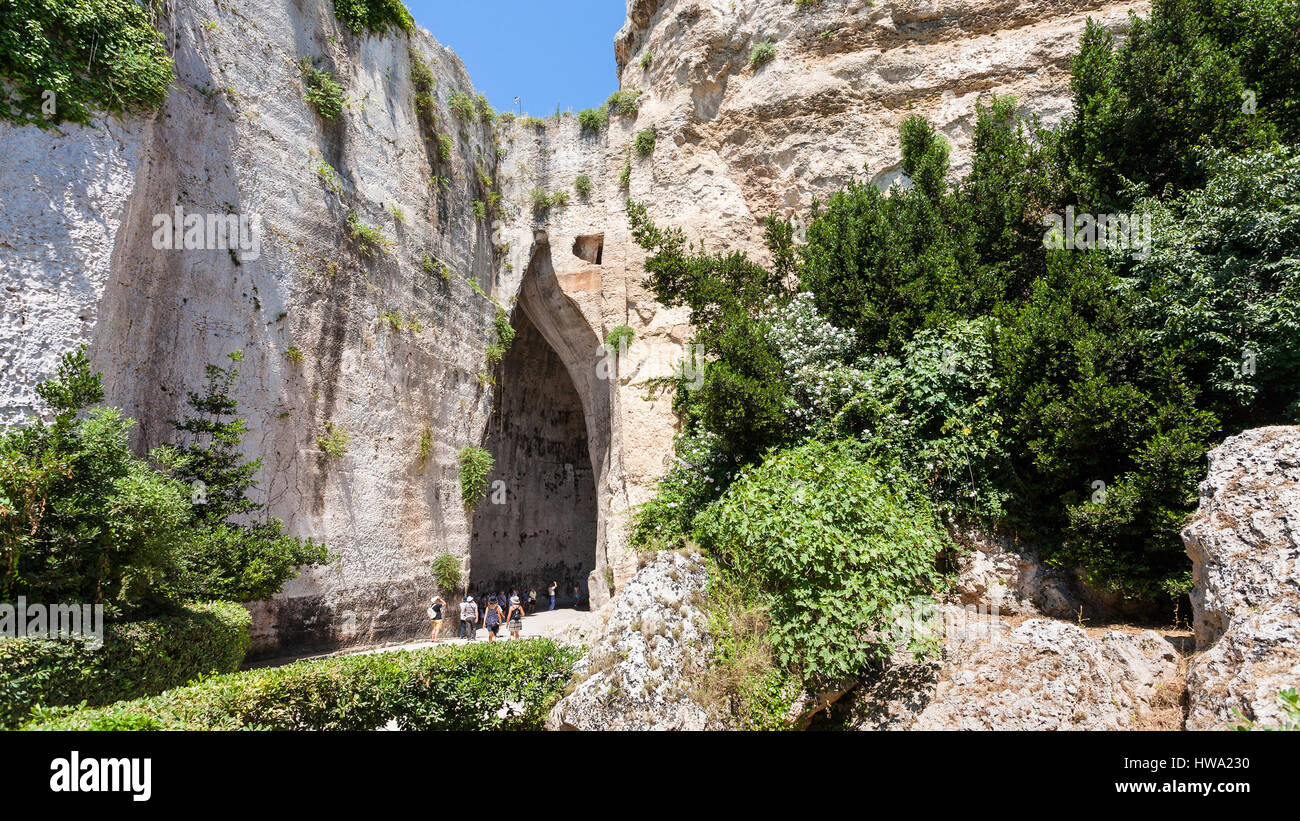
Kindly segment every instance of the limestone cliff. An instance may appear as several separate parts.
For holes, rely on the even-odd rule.
[[[0,123],[0,266],[4,287],[0,332],[0,424],[39,407],[32,389],[66,349],[87,341],[111,402],[139,420],[137,446],[157,445],[209,363],[238,348],[245,352],[238,397],[252,429],[246,445],[266,458],[260,482],[271,510],[297,534],[321,537],[342,557],[334,566],[306,572],[273,601],[254,606],[257,653],[401,640],[421,632],[432,557],[445,551],[465,558],[475,583],[524,574],[572,575],[599,606],[637,570],[624,533],[629,510],[647,499],[671,452],[675,423],[668,396],[647,397],[643,379],[669,373],[690,336],[684,313],[659,306],[640,285],[642,254],[630,241],[623,204],[627,195],[649,203],[652,216],[710,244],[759,252],[759,222],[770,211],[797,213],[857,175],[884,184],[898,175],[897,126],[909,112],[922,113],[952,140],[957,171],[968,161],[971,118],[980,94],[1009,91],[1050,123],[1068,109],[1067,62],[1088,15],[1114,27],[1147,3],[1027,0],[826,0],[799,8],[786,0],[629,0],[628,21],[615,39],[620,88],[643,90],[636,116],[614,116],[601,134],[583,133],[573,114],[542,123],[457,118],[451,95],[475,93],[462,64],[428,33],[354,36],[321,0],[246,0],[222,4],[175,0],[159,19],[179,77],[161,112],[50,132]],[[259,247],[251,252],[157,249],[155,217],[182,211],[260,218]],[[502,505],[463,512],[456,454],[465,445],[484,445],[496,454]],[[348,96],[341,116],[324,121],[303,101],[302,59],[332,72]],[[511,313],[523,345],[495,369],[486,360],[497,304]],[[432,117],[420,116],[411,71],[416,58],[432,70]],[[620,324],[638,334],[626,355],[611,363],[600,343]],[[582,542],[582,553],[542,562],[525,544]],[[367,253],[348,219],[383,232],[390,247]],[[529,196],[536,189],[570,192],[569,204],[538,211]],[[329,455],[317,440],[342,428],[349,436],[345,455]],[[775,59],[752,69],[749,53],[762,40],[775,44]],[[632,152],[634,136],[649,128],[658,135],[650,157]],[[480,219],[473,204],[501,194],[500,213]],[[580,173],[593,182],[589,198],[572,190]],[[438,135],[451,138],[446,160],[439,154]],[[619,176],[630,160],[630,187]]]

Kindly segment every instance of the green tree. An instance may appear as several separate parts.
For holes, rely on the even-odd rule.
[[[261,457],[245,462],[241,444],[247,432],[247,421],[236,416],[238,404],[230,393],[238,374],[236,367],[225,368],[210,364],[206,368],[207,385],[204,393],[189,392],[187,402],[193,414],[170,423],[188,444],[158,446],[151,455],[177,479],[190,486],[192,536],[181,545],[176,577],[172,581],[174,595],[188,599],[222,598],[237,601],[265,600],[279,592],[300,566],[325,564],[331,559],[325,545],[287,535],[280,520],[264,514],[265,505],[252,500],[248,494],[257,488],[255,478],[262,465]],[[234,364],[244,360],[241,351],[229,355]]]
[[[36,418],[25,425],[0,432],[0,595],[7,599],[22,595],[41,602],[100,603],[113,615],[133,615],[159,608],[165,603],[164,581],[175,569],[175,545],[184,538],[188,519],[187,488],[159,473],[131,453],[127,438],[133,423],[114,408],[90,408],[103,399],[100,374],[92,372],[83,347],[62,357],[55,377],[35,389],[55,412],[50,423]]]

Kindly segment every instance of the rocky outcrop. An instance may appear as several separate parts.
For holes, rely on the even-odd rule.
[[[707,617],[702,606],[707,577],[701,557],[674,552],[658,553],[628,582],[613,601],[610,617],[598,641],[575,669],[575,685],[552,709],[547,724],[549,729],[586,730],[700,730],[721,728],[717,719],[696,698],[691,684],[707,666],[712,645],[707,630]]]
[[[1192,604],[1196,639],[1200,652],[1189,665],[1187,729],[1220,729],[1249,719],[1266,726],[1281,724],[1282,713],[1276,699],[1280,690],[1300,686],[1300,427],[1269,427],[1251,430],[1230,438],[1209,454],[1209,474],[1201,486],[1199,510],[1181,535],[1193,564]]]
[[[957,569],[950,597],[954,604],[976,606],[989,613],[1008,616],[1025,615],[1042,615],[1058,618],[1070,618],[1078,615],[1082,602],[1072,589],[1071,580],[1063,571],[1048,566],[1034,548],[1011,538],[992,536],[976,531],[967,531],[954,537],[963,548],[957,559]]]
[[[1181,722],[1179,656],[1175,646],[1153,631],[1134,633],[1112,630],[1097,635],[1063,621],[1034,618],[1014,627],[998,619],[971,620],[947,608],[943,652],[937,660],[914,662],[901,658],[859,689],[848,704],[836,712],[847,727],[862,730],[1071,730],[1177,729]]]

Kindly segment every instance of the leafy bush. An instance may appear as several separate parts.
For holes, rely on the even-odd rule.
[[[481,448],[468,446],[460,450],[458,455],[460,474],[460,482],[463,504],[466,510],[470,511],[477,507],[486,495],[489,486],[488,477],[494,467],[494,460],[489,452]]]
[[[437,148],[439,161],[445,163],[449,161],[452,153],[453,146],[452,139],[446,135],[439,135],[437,139],[438,141]],[[449,187],[440,183],[440,187]]]
[[[450,99],[448,105],[453,114],[459,119],[466,122],[471,121],[475,118],[476,110],[474,100],[465,92],[457,91],[452,94]]]
[[[323,119],[332,120],[341,113],[345,100],[344,91],[329,72],[315,68],[304,58],[300,66],[305,88],[304,99],[315,108]]]
[[[591,178],[587,175],[583,174],[575,178],[574,187],[575,191],[585,200],[589,198],[592,190]]]
[[[336,15],[354,35],[367,30],[380,35],[385,34],[392,27],[408,34],[415,28],[413,19],[401,0],[334,0],[334,9]]]
[[[1279,136],[1293,143],[1300,135],[1300,61],[1293,46],[1295,33],[1300,26],[1300,6],[1286,0],[1254,0],[1244,3],[1157,0],[1147,18],[1133,17],[1121,41],[1099,24],[1090,21],[1081,41],[1072,76],[1075,116],[1063,133],[1072,176],[1084,202],[1100,205],[1131,200],[1124,180],[1145,183],[1151,192],[1161,192],[1167,184],[1182,189],[1199,187],[1206,178],[1195,157],[1197,147],[1206,143],[1234,151],[1263,147]]]
[[[359,251],[366,256],[371,257],[387,252],[390,242],[378,228],[368,226],[360,222],[355,213],[349,213],[348,220],[350,235],[357,244]]]
[[[0,119],[49,127],[63,119],[87,124],[94,108],[115,112],[157,110],[165,101],[174,76],[174,64],[166,52],[161,34],[153,25],[149,9],[133,0],[101,0],[92,4],[77,0],[8,1],[0,10]],[[47,100],[55,105],[51,114],[41,111]]]
[[[795,671],[806,681],[832,681],[858,674],[869,664],[889,655],[892,649],[880,635],[891,625],[891,612],[918,596],[936,592],[941,584],[936,560],[949,543],[935,525],[932,511],[924,496],[864,459],[858,442],[813,442],[768,456],[761,465],[744,469],[720,499],[700,514],[695,524],[701,544],[729,577],[758,592],[772,620],[770,639],[777,664]]]
[[[776,47],[774,43],[770,41],[763,41],[756,44],[751,51],[749,61],[751,68],[756,69],[769,62],[776,57]]]
[[[607,127],[609,119],[609,113],[608,108],[594,108],[581,110],[578,115],[580,126],[583,131],[594,133],[598,133],[602,131]]]
[[[635,147],[638,155],[642,157],[647,157],[652,154],[655,146],[657,137],[656,132],[652,129],[646,129],[641,131],[636,135],[635,142]]]
[[[230,602],[212,602],[192,605],[150,620],[107,625],[102,648],[92,650],[82,641],[56,641],[25,639],[0,639],[0,726],[12,728],[23,722],[34,708],[86,703],[93,706],[153,695],[213,673],[229,673],[239,669],[250,644],[251,617],[243,606]]]
[[[634,329],[629,326],[624,325],[620,325],[613,328],[606,337],[605,344],[606,349],[617,354],[631,345],[636,335]]]
[[[364,731],[377,729],[394,720],[402,730],[538,730],[571,674],[580,651],[542,638],[524,641],[483,643],[325,659],[214,677],[192,686],[171,690],[157,696],[96,709],[62,709],[42,711],[24,729],[51,730],[155,729],[160,730],[277,730]]]
[[[441,590],[450,591],[456,591],[460,589],[462,584],[462,569],[460,559],[448,553],[443,553],[434,560],[431,570],[436,582]]]
[[[645,93],[639,89],[622,89],[611,94],[607,101],[607,108],[620,115],[627,116],[635,115],[638,111],[640,97]]]
[[[620,186],[625,190],[629,188],[632,169],[630,153],[624,165],[624,167],[620,173],[619,180]]]
[[[1204,164],[1208,177],[1205,187],[1162,202],[1152,199],[1141,201],[1138,208],[1151,212],[1159,229],[1149,257],[1133,261],[1131,272],[1142,288],[1136,311],[1153,331],[1152,346],[1183,350],[1187,376],[1203,387],[1206,400],[1232,430],[1280,419],[1300,419],[1300,259],[1295,252],[1300,246],[1300,147],[1282,146],[1235,156],[1219,151],[1207,156]]]

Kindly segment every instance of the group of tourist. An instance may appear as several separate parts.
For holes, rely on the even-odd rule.
[[[508,596],[503,590],[493,595],[482,593],[477,597],[466,594],[458,604],[458,614],[460,625],[459,638],[474,641],[478,627],[486,628],[489,641],[495,641],[503,624],[513,639],[520,639],[523,617],[536,613],[538,594],[536,588],[530,588],[526,594],[521,594],[518,588],[512,588]],[[448,606],[445,600],[435,594],[428,604],[427,613],[432,622],[432,641],[436,643],[441,639],[445,611]],[[558,582],[552,581],[547,588],[548,611],[555,611],[557,593],[559,586]],[[581,586],[574,581],[571,592],[576,609],[582,597]]]

